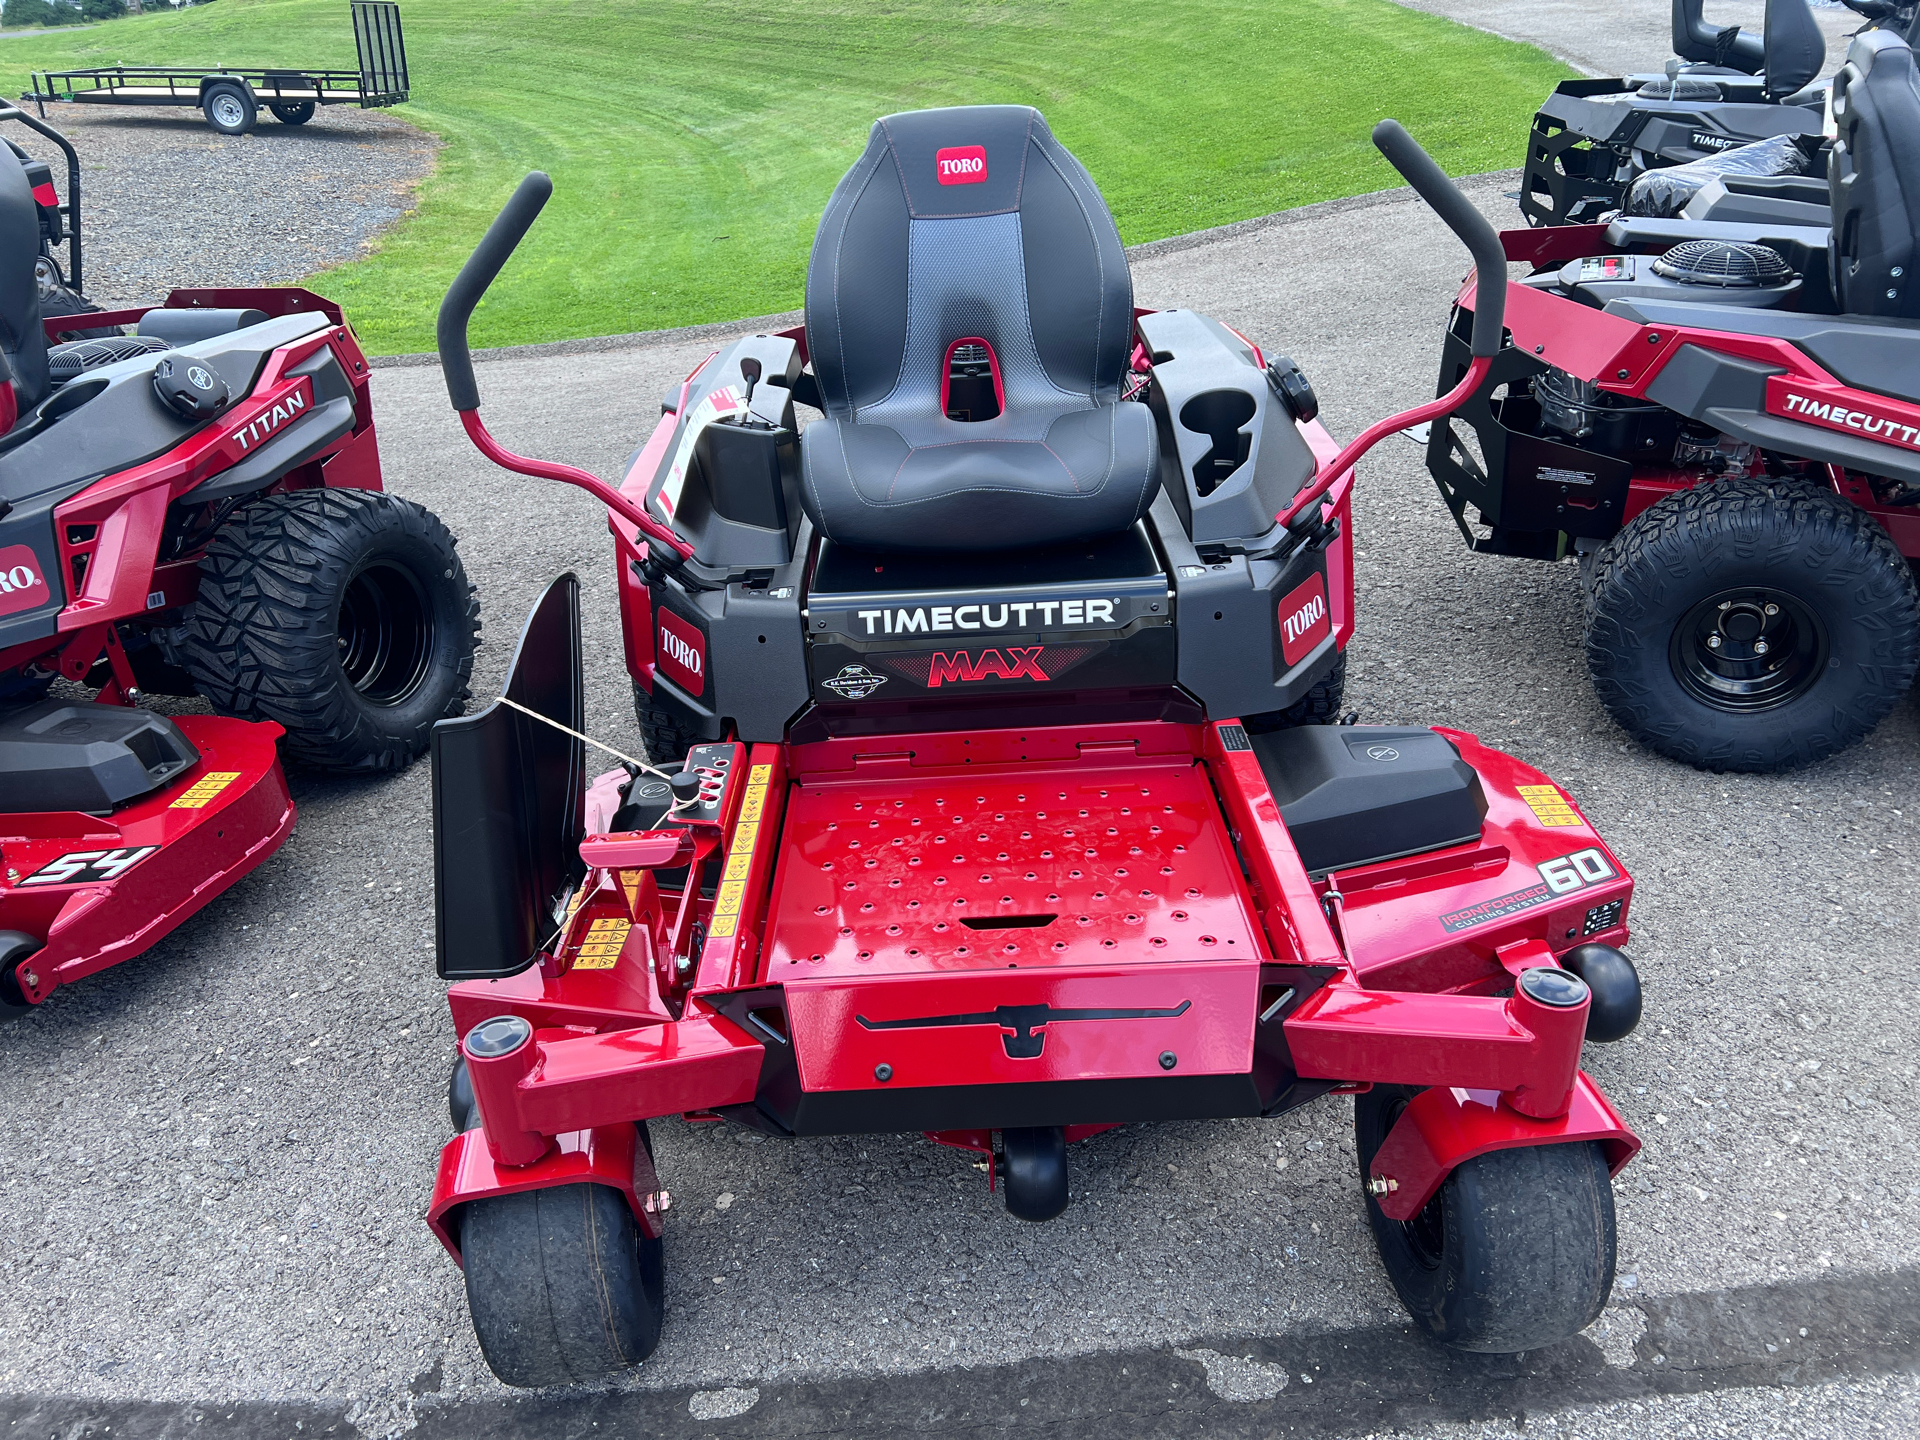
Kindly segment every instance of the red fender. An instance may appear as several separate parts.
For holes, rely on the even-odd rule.
[[[1409,1220],[1424,1207],[1454,1168],[1476,1157],[1500,1149],[1580,1141],[1597,1141],[1604,1147],[1611,1174],[1618,1174],[1642,1145],[1584,1071],[1576,1075],[1569,1110],[1557,1119],[1539,1120],[1521,1114],[1506,1103],[1498,1092],[1436,1086],[1414,1096],[1369,1165],[1369,1186],[1387,1191],[1378,1197],[1381,1212],[1393,1220]]]

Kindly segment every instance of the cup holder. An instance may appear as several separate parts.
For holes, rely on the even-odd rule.
[[[1257,402],[1254,396],[1242,389],[1215,389],[1195,395],[1181,407],[1178,420],[1185,429],[1210,436],[1212,446],[1193,467],[1192,477],[1196,493],[1203,497],[1210,495],[1247,460],[1252,438],[1241,430],[1256,414]]]

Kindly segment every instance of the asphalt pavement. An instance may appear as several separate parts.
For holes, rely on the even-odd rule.
[[[419,1218],[448,1126],[442,1093],[453,1040],[433,967],[428,774],[353,783],[294,774],[300,825],[282,853],[145,957],[81,983],[0,1036],[10,1113],[0,1132],[0,1411],[12,1434],[217,1435],[751,1435],[1039,1432],[1067,1435],[1800,1436],[1920,1434],[1920,1275],[1909,1240],[1920,1213],[1920,1161],[1910,1140],[1919,987],[1911,973],[1920,728],[1909,700],[1862,746],[1794,776],[1708,776],[1638,751],[1606,720],[1585,679],[1572,570],[1467,553],[1409,441],[1391,439],[1362,467],[1355,500],[1359,605],[1348,696],[1366,721],[1443,723],[1475,732],[1560,779],[1637,877],[1633,949],[1648,990],[1641,1033],[1587,1063],[1647,1145],[1618,1183],[1621,1265],[1612,1308],[1585,1338],[1520,1358],[1453,1357],[1410,1335],[1363,1224],[1346,1102],[1329,1099],[1281,1120],[1125,1127],[1074,1147],[1072,1208],[1045,1227],[1011,1220],[964,1157],[911,1136],[777,1142],[730,1127],[655,1124],[659,1168],[670,1190],[667,1336],[637,1376],[607,1388],[516,1396],[491,1380],[468,1329],[459,1274]],[[1442,327],[1466,255],[1407,193],[1316,206],[1136,257],[1138,303],[1201,309],[1303,364],[1337,436],[1431,395]],[[551,575],[572,568],[585,582],[589,733],[623,750],[639,745],[620,656],[605,513],[572,491],[493,470],[466,445],[433,366],[381,368],[374,393],[388,486],[439,511],[458,536],[487,617],[475,692],[497,685],[522,616]],[[477,367],[486,418],[506,445],[613,474],[655,422],[660,394],[718,343],[701,334],[495,358]],[[1500,224],[1513,222],[1512,175],[1472,181],[1469,194]]]
[[[1142,1367],[1207,1430],[1309,1424],[1323,1434],[1552,1420],[1572,1434],[1682,1434],[1711,1420],[1743,1434],[1826,1434],[1852,1408],[1920,1421],[1912,1335],[1890,1320],[1859,1344],[1859,1311],[1911,1320],[1920,1166],[1906,1137],[1914,1088],[1913,871],[1919,728],[1907,703],[1864,745],[1812,770],[1784,777],[1707,776],[1637,751],[1602,715],[1585,680],[1572,570],[1466,553],[1408,440],[1392,439],[1364,467],[1356,492],[1359,611],[1348,698],[1367,721],[1444,723],[1476,732],[1559,778],[1638,877],[1633,951],[1647,983],[1647,1023],[1634,1039],[1589,1053],[1589,1067],[1648,1144],[1619,1182],[1620,1264],[1614,1307],[1592,1336],[1503,1368],[1452,1363],[1409,1335],[1365,1233],[1345,1102],[1330,1099],[1282,1120],[1126,1127],[1074,1148],[1074,1206],[1045,1227],[1011,1220],[964,1157],[911,1136],[775,1142],[735,1128],[656,1124],[660,1169],[670,1189],[668,1332],[657,1356],[612,1395],[545,1397],[567,1432],[622,1413],[746,1433],[864,1427],[923,1402],[958,1429],[985,1422],[954,1397],[1047,1390],[1049,1416],[1148,1413],[1133,1391],[1091,1377]],[[387,782],[293,777],[301,824],[281,854],[145,958],[88,980],[0,1036],[13,1107],[0,1137],[0,1199],[17,1239],[0,1260],[0,1382],[22,1423],[48,1405],[134,1434],[228,1405],[242,1427],[457,1428],[530,1418],[486,1373],[465,1318],[459,1274],[418,1218],[448,1126],[442,1096],[453,1041],[432,964],[428,774],[419,768]],[[1434,218],[1402,191],[1314,208],[1135,262],[1139,303],[1196,307],[1299,359],[1341,435],[1430,395],[1448,300],[1467,260]],[[521,617],[549,576],[573,568],[585,582],[590,733],[623,750],[639,744],[621,664],[605,518],[584,496],[489,468],[462,438],[434,367],[382,368],[374,387],[388,485],[436,509],[453,527],[486,609],[477,692],[497,684]],[[659,395],[715,345],[700,337],[614,351],[524,356],[479,365],[485,415],[505,444],[613,474],[657,417]],[[1471,183],[1474,200],[1504,220],[1511,177]]]

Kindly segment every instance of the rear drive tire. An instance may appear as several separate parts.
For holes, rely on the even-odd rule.
[[[676,713],[654,703],[650,694],[635,681],[633,688],[635,712],[642,734],[646,758],[660,769],[673,773],[682,767],[691,748],[702,740]]]
[[[290,126],[298,126],[307,123],[313,116],[316,108],[314,102],[305,101],[288,104],[269,103],[268,109],[280,122]]]
[[[247,134],[255,128],[258,116],[255,104],[239,85],[220,83],[208,87],[202,98],[203,115],[210,127],[223,134],[235,136]]]
[[[1343,651],[1338,652],[1333,666],[1302,698],[1286,709],[1246,716],[1241,721],[1249,733],[1265,733],[1312,724],[1332,724],[1337,720],[1343,698],[1347,658]]]
[[[326,770],[347,773],[395,772],[425,753],[434,722],[463,713],[477,641],[478,604],[447,528],[423,506],[382,492],[323,488],[270,496],[249,504],[217,532],[200,564],[200,591],[179,651],[200,689],[221,713],[281,724],[289,757]]]
[[[1636,518],[1603,548],[1596,562],[1586,637],[1587,660],[1598,696],[1618,724],[1648,748],[1703,769],[1760,772],[1788,770],[1824,759],[1867,736],[1912,684],[1920,660],[1920,595],[1909,566],[1883,529],[1862,509],[1822,487],[1801,480],[1743,478],[1708,482],[1666,497]]]
[[[1512,1353],[1539,1348],[1575,1335],[1599,1316],[1612,1290],[1616,1256],[1615,1213],[1608,1169],[1601,1148],[1594,1142],[1570,1142],[1493,1151],[1456,1167],[1421,1213],[1406,1223],[1386,1218],[1371,1195],[1366,1200],[1368,1215],[1387,1275],[1416,1324],[1434,1339],[1453,1348],[1488,1353]],[[1355,1098],[1356,1145],[1363,1183],[1375,1153],[1417,1089],[1377,1085]]]
[[[646,1238],[621,1192],[598,1184],[570,1184],[475,1201],[466,1206],[461,1219],[462,1259],[471,1318],[483,1353],[494,1374],[507,1385],[529,1387],[590,1381],[640,1364],[658,1345],[664,1318],[664,1260],[662,1240]]]
[[[42,947],[42,942],[22,931],[0,931],[0,1022],[20,1018],[36,1008],[21,989],[15,972],[19,965]]]

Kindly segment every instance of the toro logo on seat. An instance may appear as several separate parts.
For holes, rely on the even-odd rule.
[[[936,153],[937,174],[940,185],[953,185],[983,183],[988,179],[987,162],[984,147],[974,146],[940,148]]]
[[[51,598],[51,593],[37,556],[31,547],[23,544],[0,548],[0,615],[26,610],[45,603]]]
[[[1277,615],[1285,664],[1291,667],[1307,656],[1332,631],[1322,575],[1316,574],[1291,591],[1279,602]]]
[[[674,613],[663,608],[658,610],[657,665],[668,679],[692,696],[697,697],[703,695],[706,652],[706,640],[701,631]]]

